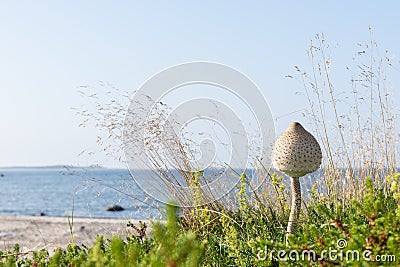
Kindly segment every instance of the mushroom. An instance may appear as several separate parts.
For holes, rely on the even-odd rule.
[[[304,129],[300,123],[296,122],[292,122],[289,126],[276,140],[272,152],[272,163],[277,170],[291,177],[291,189],[292,197],[291,210],[286,235],[286,244],[289,245],[288,240],[288,234],[296,234],[296,228],[301,206],[301,191],[299,178],[318,169],[321,164],[322,154],[320,146],[314,136]]]

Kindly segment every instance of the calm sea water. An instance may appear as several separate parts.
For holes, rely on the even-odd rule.
[[[64,216],[71,215],[73,210],[74,216],[89,217],[132,218],[156,218],[160,216],[159,210],[148,205],[154,205],[141,202],[146,200],[147,195],[137,186],[129,174],[127,170],[94,169],[42,168],[32,169],[24,168],[18,169],[0,169],[0,173],[5,174],[0,179],[0,214],[13,215],[37,215],[41,213],[51,216]],[[113,212],[105,211],[105,207],[115,204],[122,206],[126,210],[119,212]]]
[[[82,217],[100,217],[137,219],[161,218],[164,211],[163,205],[150,198],[135,182],[130,175],[128,170],[93,168],[68,168],[64,167],[56,168],[0,168],[0,172],[5,176],[0,177],[0,215],[38,215],[42,213],[49,216],[63,216],[72,215]],[[116,204],[122,206],[125,210],[118,212],[105,211],[105,207]],[[302,189],[310,189],[313,183],[311,179],[303,178]],[[146,177],[147,171],[139,171],[139,175]],[[247,172],[247,177],[251,176],[252,170]],[[285,182],[289,188],[289,179]]]

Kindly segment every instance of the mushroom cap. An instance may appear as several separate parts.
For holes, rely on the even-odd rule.
[[[300,123],[296,122],[292,122],[289,126],[276,140],[272,151],[272,162],[275,168],[280,171],[291,177],[301,177],[318,169],[321,164],[322,156],[321,148],[314,136],[304,129]]]

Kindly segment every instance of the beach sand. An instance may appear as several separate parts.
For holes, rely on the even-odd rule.
[[[45,248],[51,251],[58,247],[66,248],[69,243],[71,243],[70,230],[67,217],[33,216],[6,216],[0,215],[0,250],[12,249],[17,242],[24,251],[28,250]],[[75,217],[73,221],[73,235],[76,245],[84,244],[88,246],[92,245],[98,235],[105,235],[109,237],[113,235],[126,236],[127,230],[134,230],[127,226],[128,219],[88,218],[79,218]],[[138,225],[139,220],[130,220],[133,224]],[[150,221],[141,220],[147,223],[148,226]]]

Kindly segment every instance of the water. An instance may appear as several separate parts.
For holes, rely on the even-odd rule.
[[[41,213],[51,216],[64,216],[71,215],[73,210],[74,216],[85,217],[128,218],[135,219],[156,218],[160,216],[159,209],[152,207],[156,203],[150,203],[147,196],[135,183],[127,170],[116,170],[96,168],[79,169],[75,168],[15,168],[11,169],[0,169],[0,173],[5,174],[0,179],[0,214],[7,215],[37,215]],[[113,212],[105,211],[105,207],[116,204],[126,209],[120,212]]]
[[[5,174],[0,179],[0,215],[37,215],[41,213],[50,216],[63,216],[72,215],[82,217],[92,217],[138,219],[160,218],[164,212],[163,205],[150,198],[143,190],[138,187],[130,175],[128,170],[93,168],[77,168],[53,167],[51,168],[24,168],[0,169],[0,173]],[[308,179],[302,178],[302,188],[306,191],[310,189],[315,179]],[[106,207],[115,204],[122,206],[125,210],[120,212],[110,212],[105,210]],[[135,175],[147,177],[149,171],[136,171]],[[252,176],[252,170],[246,170],[247,178]],[[289,179],[285,180],[286,185],[289,189]]]

